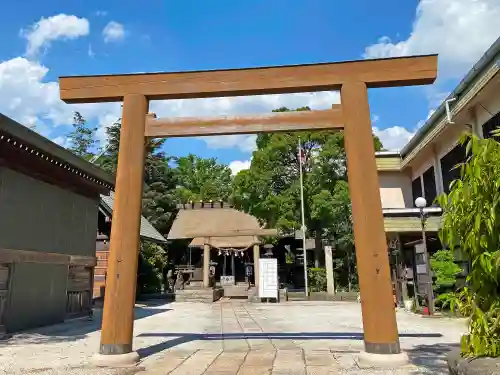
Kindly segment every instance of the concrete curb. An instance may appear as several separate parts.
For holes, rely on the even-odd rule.
[[[359,367],[364,368],[380,368],[384,369],[401,367],[409,364],[409,358],[407,353],[403,352],[396,354],[376,354],[364,352],[360,352],[357,359],[357,363]]]
[[[136,366],[140,358],[137,352],[134,351],[126,354],[108,355],[96,354],[92,357],[91,362],[94,365],[98,367],[113,367],[117,368],[128,367],[132,367]]]

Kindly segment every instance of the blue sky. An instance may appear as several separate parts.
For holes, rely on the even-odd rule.
[[[65,143],[65,135],[70,131],[71,111],[80,110],[92,124],[100,126],[99,135],[104,135],[104,127],[119,115],[119,104],[69,106],[58,100],[57,78],[62,75],[70,75],[214,69],[309,63],[432,53],[440,53],[439,78],[434,86],[371,90],[369,94],[374,128],[387,148],[399,149],[459,80],[500,34],[500,0],[386,0],[382,2],[367,0],[272,0],[237,1],[213,0],[209,2],[155,0],[136,2],[83,0],[75,1],[48,0],[43,2],[31,1],[3,3],[0,15],[0,111],[28,126],[35,126],[37,131],[61,144]],[[177,116],[264,113],[283,105],[294,107],[309,105],[315,108],[326,108],[339,100],[337,93],[310,94],[165,102],[155,102],[151,108],[161,116]],[[215,156],[222,162],[241,167],[247,164],[254,146],[254,136],[233,136],[190,139],[167,140],[165,152],[176,156],[194,153],[204,157]]]

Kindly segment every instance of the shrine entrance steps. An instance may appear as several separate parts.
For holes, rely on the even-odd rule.
[[[247,283],[236,283],[238,284],[234,285],[223,286],[224,292],[224,297],[230,298],[233,299],[248,299],[250,295],[252,295],[256,287],[252,286],[251,285],[250,290]]]
[[[202,287],[198,288],[193,288],[193,287],[180,290],[175,290],[175,302],[193,302],[212,303],[218,300],[223,296],[224,290],[218,287],[214,288],[204,288]]]

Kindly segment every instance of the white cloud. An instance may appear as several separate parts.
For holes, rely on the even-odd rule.
[[[51,140],[53,141],[53,142],[63,147],[68,147],[69,145],[69,140],[67,137],[63,136],[59,136]]]
[[[92,46],[90,43],[88,46],[88,56],[92,58],[95,57],[95,54],[92,48]]]
[[[410,36],[406,40],[394,41],[388,36],[381,37],[377,43],[367,47],[364,54],[364,58],[379,58],[436,53],[439,53],[439,81],[445,81],[451,78],[460,78],[477,61],[500,35],[500,0],[421,0],[418,5],[415,18]],[[374,131],[380,137],[384,147],[390,150],[400,150],[432,114],[434,110],[431,110],[427,118],[417,123],[413,131],[397,126],[381,130],[375,127]],[[427,97],[430,108],[436,108],[449,94],[437,84],[426,89]],[[373,116],[373,125],[379,119]]]
[[[95,15],[99,17],[103,17],[107,15],[109,13],[106,11],[99,10],[95,12]]]
[[[251,160],[240,161],[236,160],[234,161],[233,161],[229,164],[229,168],[231,169],[233,175],[235,175],[241,171],[244,170],[249,169],[251,164]]]
[[[400,151],[408,142],[412,137],[414,133],[407,130],[406,128],[398,126],[394,126],[389,128],[384,129],[380,129],[376,127],[373,127],[374,134],[379,137],[381,141],[384,148],[390,151]]]
[[[208,147],[212,149],[216,149],[239,148],[241,151],[251,153],[256,149],[256,139],[257,137],[254,133],[249,135],[230,135],[222,136],[200,137],[203,141],[205,141]]]
[[[104,28],[102,33],[103,35],[104,41],[105,43],[116,42],[123,40],[125,37],[125,30],[124,25],[114,21],[110,21]]]
[[[416,125],[413,130],[409,130],[403,127],[399,126],[395,126],[383,129],[379,129],[378,127],[374,126],[372,128],[375,135],[378,136],[381,141],[384,148],[390,151],[400,151],[409,141],[415,134],[425,123],[432,115],[436,111],[432,108],[424,120],[420,120]],[[372,124],[375,124],[372,119]]]
[[[377,58],[436,53],[439,53],[440,74],[446,78],[462,76],[471,67],[500,35],[500,0],[421,0],[418,5],[416,15],[411,34],[407,39],[396,42],[392,41],[390,37],[384,36],[377,43],[365,48],[364,58]]]
[[[26,50],[26,54],[29,56],[34,56],[42,49],[47,49],[52,42],[58,40],[70,40],[85,36],[89,34],[89,21],[84,18],[80,18],[73,15],[59,14],[48,18],[42,18],[27,29],[21,30],[21,34],[28,42]]]
[[[36,125],[36,130],[44,136],[48,136],[52,128],[61,125],[71,124],[74,111],[79,111],[89,120],[95,120],[102,124],[112,115],[119,115],[120,109],[120,103],[85,104],[69,105],[61,101],[59,97],[59,88],[57,82],[44,82],[49,69],[39,63],[18,57],[13,59],[0,62],[0,112],[27,126]]]

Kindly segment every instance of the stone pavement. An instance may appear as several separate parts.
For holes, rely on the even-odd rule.
[[[403,368],[392,370],[360,369],[356,362],[356,356],[363,348],[361,313],[360,304],[347,302],[290,302],[279,304],[253,304],[242,302],[222,302],[213,304],[189,303],[176,303],[158,306],[136,307],[134,346],[141,356],[141,362],[134,369],[99,369],[91,367],[89,360],[99,346],[99,322],[78,321],[45,328],[16,336],[5,343],[0,343],[0,374],[117,374],[172,375],[251,374],[420,374],[426,373],[447,374],[445,355],[458,341],[465,328],[464,320],[424,318],[399,310],[397,316],[402,348],[408,352],[411,364]]]

